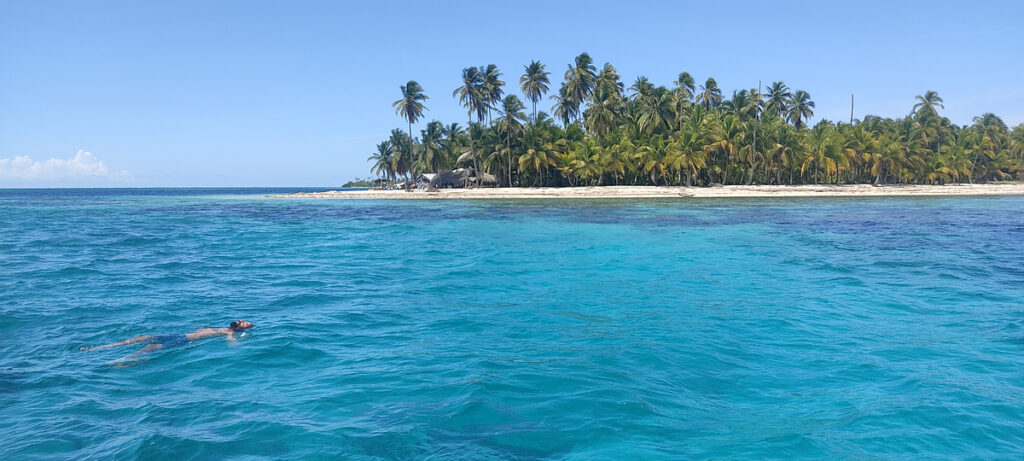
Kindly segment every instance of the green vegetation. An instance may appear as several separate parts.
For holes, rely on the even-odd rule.
[[[340,187],[348,188],[352,187],[356,188],[367,187],[375,187],[376,185],[373,178],[361,179],[357,177],[357,178],[347,182]]]
[[[959,126],[939,114],[944,102],[934,90],[917,96],[911,114],[897,119],[870,116],[849,123],[824,120],[808,125],[816,107],[809,94],[776,81],[762,88],[736,90],[726,100],[713,77],[698,86],[691,75],[683,71],[670,89],[640,77],[626,89],[613,65],[606,64],[599,71],[585,52],[569,65],[552,107],[553,118],[536,107],[549,90],[549,72],[536,60],[525,66],[519,85],[533,112],[527,117],[525,104],[515,95],[504,96],[502,74],[495,65],[462,69],[461,84],[452,94],[467,111],[468,130],[454,123],[429,122],[416,140],[410,127],[426,111],[424,90],[413,80],[402,86],[402,98],[393,105],[409,126],[408,133],[396,128],[371,157],[373,174],[391,179],[468,165],[497,175],[502,186],[568,186],[617,184],[656,185],[765,184],[937,184],[1024,179],[1024,123],[1011,129],[991,112],[974,118],[973,125]]]

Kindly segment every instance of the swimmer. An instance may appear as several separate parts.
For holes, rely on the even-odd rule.
[[[80,351],[89,351],[145,342],[149,344],[130,357],[137,357],[150,352],[185,345],[195,341],[219,335],[225,335],[228,341],[235,341],[234,333],[246,331],[254,326],[250,321],[238,320],[230,323],[227,328],[204,328],[185,334],[163,335],[143,335],[121,342],[93,347],[81,347]]]

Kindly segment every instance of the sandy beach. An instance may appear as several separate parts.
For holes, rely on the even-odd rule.
[[[737,185],[714,187],[632,186],[567,187],[561,188],[493,188],[443,189],[436,191],[416,190],[412,191],[390,190],[333,191],[276,195],[271,197],[284,198],[336,199],[538,199],[549,198],[596,199],[635,198],[712,198],[775,197],[857,197],[880,196],[971,196],[994,195],[1024,195],[1024,184],[1020,183],[996,184],[922,185],[889,185],[885,186],[857,185],[741,186]]]

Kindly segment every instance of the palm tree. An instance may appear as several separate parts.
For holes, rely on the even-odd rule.
[[[732,98],[723,102],[722,106],[726,111],[735,115],[740,119],[744,121],[755,119],[759,111],[761,100],[752,91],[744,90],[734,91]]]
[[[550,166],[554,165],[554,159],[550,154],[552,153],[548,144],[535,148],[529,148],[518,160],[520,171],[527,171],[531,170],[536,171],[535,185],[539,186],[543,180],[543,174]]]
[[[1008,136],[1010,139],[1010,151],[1008,154],[1016,159],[1017,163],[1017,167],[1018,177],[1024,176],[1024,122],[1014,127]]]
[[[790,102],[789,112],[786,114],[787,120],[794,124],[795,127],[799,129],[803,126],[803,122],[813,116],[815,104],[811,99],[809,93],[802,90],[798,90],[793,95]]]
[[[553,115],[559,119],[562,122],[563,126],[568,126],[571,120],[575,118],[578,113],[579,105],[574,103],[572,100],[566,85],[563,85],[559,90],[559,94],[551,97],[556,100],[555,104],[552,108]]]
[[[788,106],[793,95],[782,81],[775,81],[769,87],[766,95],[765,111],[780,117],[785,117],[789,112]]]
[[[669,128],[669,124],[675,120],[675,116],[672,93],[664,87],[658,87],[653,89],[649,95],[643,97],[637,101],[635,112],[636,114],[637,128],[642,132],[648,134],[652,134]]]
[[[646,76],[638,76],[634,83],[628,88],[634,93],[628,98],[632,101],[643,101],[649,98],[653,95],[655,87],[653,83],[652,84]]]
[[[680,73],[677,79],[673,82],[676,86],[676,89],[681,99],[689,100],[692,101],[694,97],[695,85],[694,78],[689,73],[684,71],[685,72]]]
[[[564,77],[565,81],[562,88],[566,88],[566,96],[568,100],[574,107],[573,114],[579,114],[579,108],[589,97],[594,87],[597,72],[592,59],[586,52],[579,54],[575,59],[575,66],[569,65]]]
[[[692,104],[694,97],[695,85],[693,77],[687,72],[682,72],[674,82],[676,87],[673,91],[673,97],[674,109],[676,116],[674,129],[682,130],[684,121],[683,116],[687,107]]]
[[[418,171],[425,171],[436,172],[440,170],[443,149],[444,127],[441,122],[435,120],[428,123],[425,129],[421,131],[421,136],[415,164]]]
[[[624,86],[618,73],[614,66],[609,63],[606,63],[598,75],[595,80],[594,91],[602,89],[607,93],[613,93],[621,98]]]
[[[706,167],[706,159],[705,150],[707,133],[703,117],[689,117],[687,122],[671,141],[668,147],[668,156],[667,163],[681,175],[686,172],[685,186],[690,187],[694,176]],[[684,182],[680,179],[680,185]]]
[[[974,149],[968,137],[966,136],[954,137],[953,142],[943,146],[942,154],[935,158],[935,162],[933,168],[933,172],[928,175],[929,181],[945,183],[947,181],[959,183],[965,176],[969,182],[973,182],[972,173],[973,175],[974,165],[969,159]]]
[[[697,101],[707,109],[716,107],[722,102],[722,95],[715,79],[709,77],[706,81],[704,85],[700,86],[701,91],[697,96]]]
[[[940,108],[944,108],[943,101],[936,91],[929,90],[923,95],[918,95],[914,98],[918,101],[913,107],[913,113],[919,117],[926,117],[930,115],[937,115],[936,107]]]
[[[396,109],[396,114],[404,118],[408,123],[408,132],[410,145],[404,149],[405,152],[412,153],[414,140],[412,133],[411,125],[421,118],[424,111],[427,110],[423,103],[429,97],[424,94],[423,89],[416,81],[410,80],[407,84],[400,86],[402,98],[396,101],[391,105]]]
[[[468,143],[465,138],[469,137],[464,129],[456,123],[452,123],[442,128],[441,155],[439,162],[439,169],[450,169],[455,163],[457,158]]]
[[[394,177],[393,160],[394,153],[389,141],[383,141],[377,145],[377,150],[367,159],[374,162],[371,167],[371,171],[380,178],[382,175],[389,180]]]
[[[509,95],[503,100],[502,109],[502,114],[497,121],[498,129],[505,133],[506,147],[506,155],[508,162],[508,186],[512,185],[511,139],[517,134],[522,132],[523,128],[523,122],[526,121],[526,116],[523,112],[524,106],[520,100],[514,95]]]
[[[473,122],[473,114],[476,113],[478,120],[482,120],[487,110],[487,103],[489,96],[485,90],[483,73],[476,67],[468,67],[463,69],[462,74],[463,85],[457,88],[453,92],[453,97],[458,97],[460,104],[467,108],[469,123],[471,129]],[[479,171],[479,159],[475,150],[473,143],[472,133],[470,133],[469,142],[469,147],[476,171]]]
[[[532,120],[536,120],[537,115],[536,104],[546,93],[549,89],[549,77],[550,73],[545,70],[545,65],[538,61],[533,61],[528,65],[524,66],[525,72],[520,78],[520,87],[527,99],[530,100],[533,106],[533,115]]]
[[[392,157],[392,167],[395,174],[400,176],[404,176],[408,179],[409,175],[412,171],[415,160],[413,149],[413,143],[411,137],[399,129],[392,129],[389,141],[394,153]]]
[[[594,91],[590,102],[587,109],[584,113],[584,124],[588,131],[601,139],[618,125],[619,120],[624,109],[624,104],[620,95],[606,85],[600,85]]]
[[[502,98],[504,81],[500,80],[502,74],[495,64],[488,64],[483,70],[483,94],[485,95],[488,119],[488,122],[491,123],[490,110],[495,107],[501,102]]]
[[[429,98],[423,92],[423,88],[414,80],[410,80],[407,84],[401,85],[401,98],[391,103],[395,114],[409,122],[409,137],[405,139],[408,144],[394,145],[402,155],[402,164],[406,173],[416,174],[416,163],[414,157],[416,138],[413,137],[413,124],[422,117],[427,108],[423,106],[423,102]]]
[[[739,151],[742,144],[743,130],[742,123],[733,113],[725,116],[721,119],[721,123],[717,126],[718,130],[716,134],[718,141],[710,144],[705,148],[711,153],[717,153],[721,160],[722,184],[727,186],[729,176],[730,168],[735,159],[738,159],[740,153]]]
[[[846,158],[843,154],[841,145],[834,127],[829,121],[822,120],[812,129],[808,141],[808,148],[810,155],[804,160],[801,170],[802,176],[809,165],[814,164],[815,168],[815,184],[819,183],[820,174],[824,168],[826,179],[834,173],[838,179],[839,169],[845,164]]]

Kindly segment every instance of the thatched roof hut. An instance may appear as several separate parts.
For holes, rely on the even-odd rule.
[[[469,177],[469,171],[465,169],[460,169],[453,171],[443,170],[436,174],[430,182],[428,186],[436,188],[457,188],[464,187],[468,181]]]
[[[433,180],[437,174],[425,173],[417,176],[415,182],[416,188],[425,189],[431,186]]]
[[[485,172],[481,172],[478,176],[478,178],[480,185],[491,186],[498,186],[498,181],[495,175],[490,174]]]

